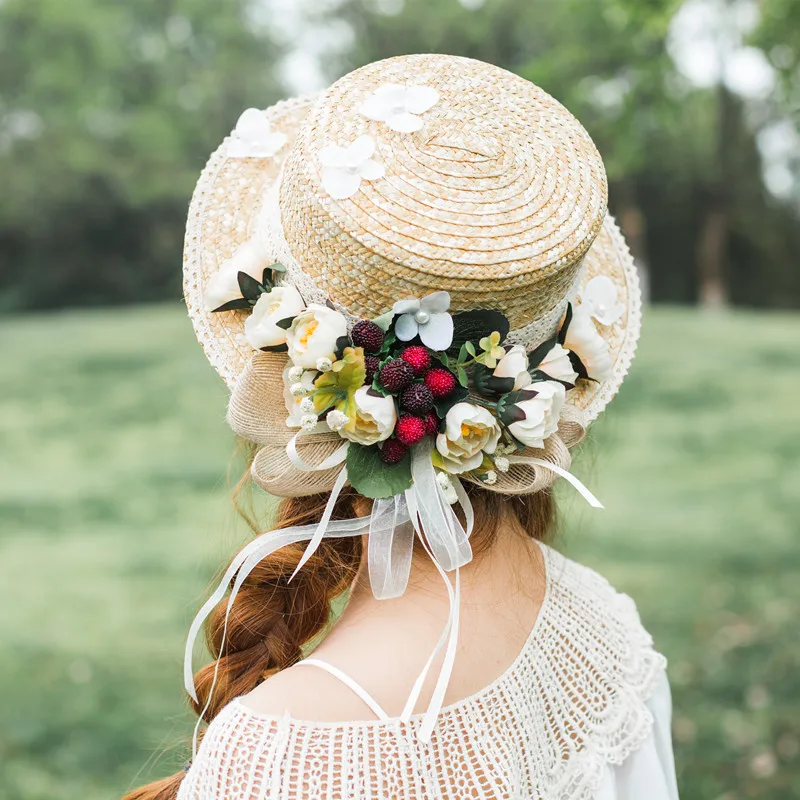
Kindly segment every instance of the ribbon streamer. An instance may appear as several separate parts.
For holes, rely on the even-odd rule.
[[[531,457],[517,456],[511,455],[508,459],[510,464],[522,464],[541,467],[549,470],[568,481],[592,507],[603,509],[603,505],[581,481],[577,477],[567,470],[546,460]]]

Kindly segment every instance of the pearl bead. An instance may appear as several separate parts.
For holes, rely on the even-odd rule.
[[[414,318],[418,324],[425,324],[429,321],[430,317],[429,313],[427,311],[420,309],[415,313]]]

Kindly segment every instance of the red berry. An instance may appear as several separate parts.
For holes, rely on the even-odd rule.
[[[422,383],[415,382],[404,389],[400,397],[400,403],[401,407],[415,414],[424,415],[432,409],[434,404],[434,398],[430,389]]]
[[[431,362],[430,354],[424,346],[417,345],[413,345],[406,348],[401,352],[400,357],[407,363],[411,365],[416,376],[422,376],[430,368]]]
[[[443,398],[452,393],[456,386],[456,380],[454,375],[448,370],[441,367],[437,367],[428,371],[424,378],[424,383],[428,387],[435,398]]]
[[[424,420],[426,428],[426,435],[436,436],[439,430],[439,419],[435,412],[431,411],[425,416]]]
[[[407,450],[405,445],[395,438],[391,438],[384,441],[383,445],[380,452],[382,460],[388,464],[397,464],[405,457]]]
[[[403,414],[396,423],[395,432],[396,437],[406,446],[411,446],[421,441],[426,436],[426,422],[420,417],[408,414]]]
[[[411,383],[414,377],[413,368],[407,363],[400,359],[393,359],[384,364],[380,371],[380,380],[383,386],[390,392],[399,392]]]
[[[366,372],[365,385],[371,385],[380,365],[380,360],[378,356],[372,355],[366,355],[364,359],[365,363]]]
[[[381,349],[384,339],[384,332],[377,324],[369,320],[361,320],[353,326],[351,333],[351,340],[356,347],[361,347],[367,352],[377,352]]]

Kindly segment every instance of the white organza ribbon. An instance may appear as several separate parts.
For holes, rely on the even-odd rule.
[[[346,458],[349,442],[346,441],[329,456],[318,465],[308,465],[300,456],[297,449],[297,440],[304,432],[300,431],[292,437],[286,447],[286,453],[288,458],[297,469],[304,472],[321,471],[331,469],[344,461]],[[329,430],[326,425],[325,430]]]

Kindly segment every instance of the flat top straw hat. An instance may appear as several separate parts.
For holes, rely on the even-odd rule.
[[[345,76],[319,95],[280,102],[262,112],[250,108],[208,161],[192,199],[185,245],[184,284],[189,314],[207,357],[232,390],[228,418],[235,431],[262,446],[253,466],[253,478],[270,493],[287,496],[330,490],[338,477],[342,441],[377,447],[388,465],[416,440],[416,428],[403,417],[428,418],[426,388],[403,395],[402,376],[373,372],[403,357],[397,345],[409,345],[415,383],[442,392],[453,384],[440,370],[457,377],[458,408],[475,398],[500,419],[501,439],[484,438],[479,467],[459,469],[476,454],[466,457],[448,431],[450,422],[473,434],[483,423],[444,408],[429,431],[436,468],[503,492],[531,492],[550,485],[556,473],[508,454],[538,458],[567,469],[570,449],[618,390],[632,359],[640,327],[640,295],[635,266],[617,226],[607,213],[607,185],[602,161],[587,132],[568,111],[539,87],[502,69],[478,61],[443,55],[410,55],[372,63]],[[345,353],[367,367],[362,395],[348,394],[342,405],[319,405],[319,386],[347,373]],[[299,363],[310,334],[324,329],[337,334],[314,363]],[[364,320],[373,320],[392,347],[371,347]],[[394,402],[393,419],[373,407],[382,393]],[[485,321],[505,320],[493,342]],[[472,340],[468,328],[478,309],[483,315]],[[536,398],[542,408],[534,413],[524,402]],[[438,367],[439,384],[424,373]],[[556,403],[543,407],[549,391]]]

